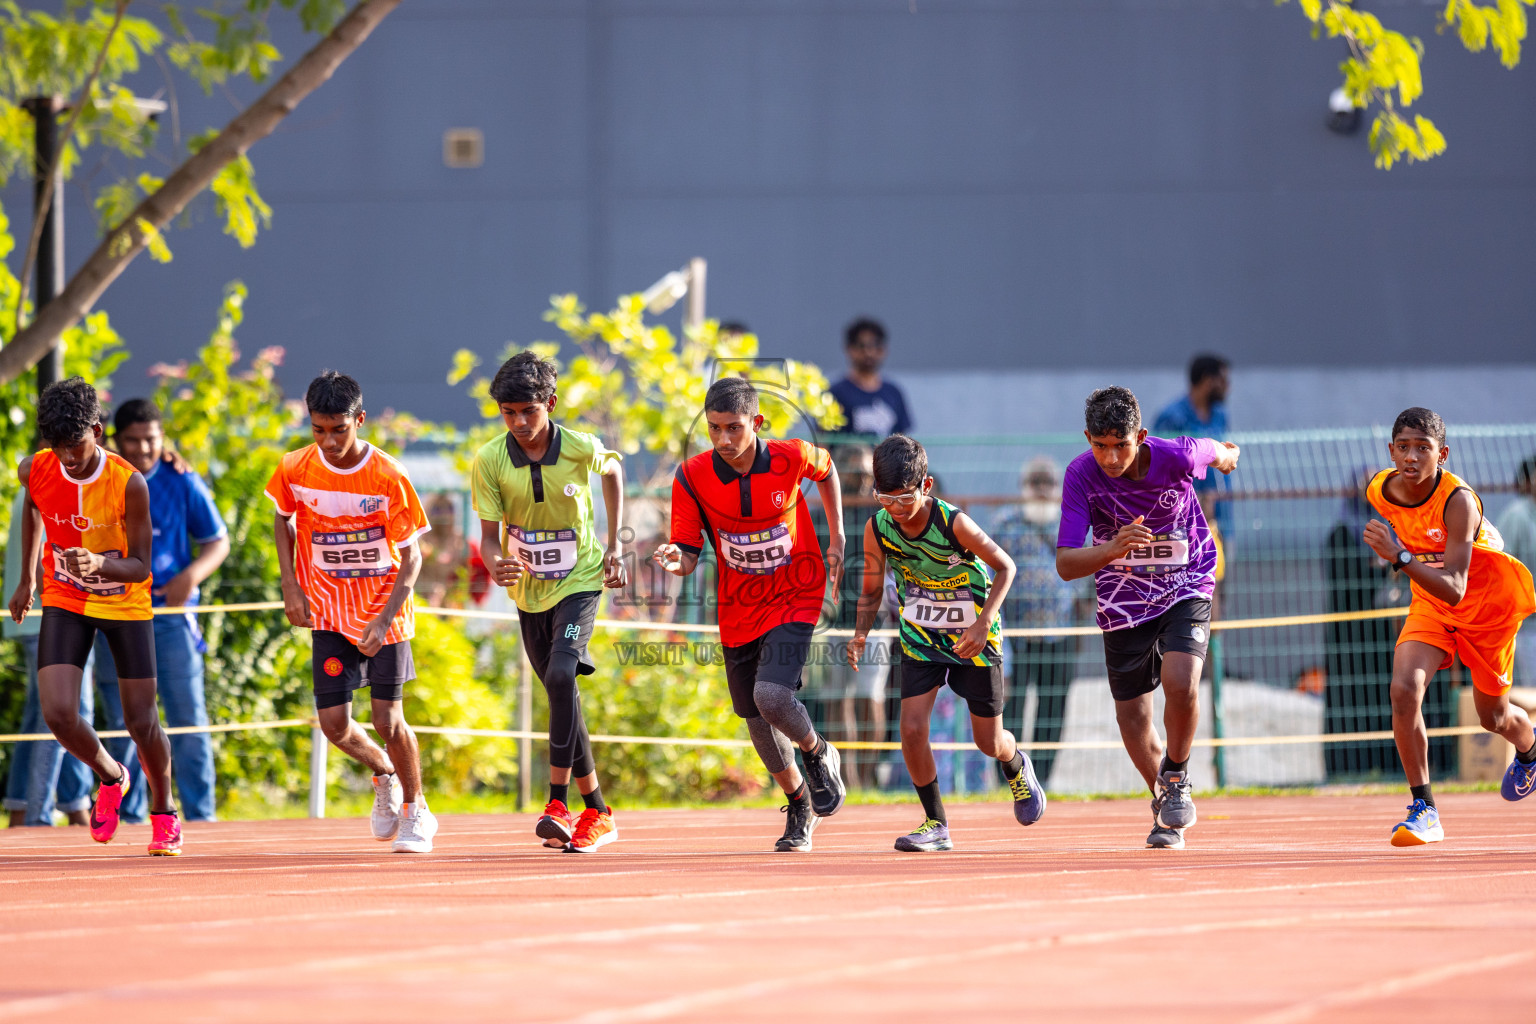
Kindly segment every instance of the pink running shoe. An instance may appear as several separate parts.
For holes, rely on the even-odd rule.
[[[92,807],[90,822],[91,836],[97,843],[111,843],[119,824],[119,808],[130,787],[130,779],[125,767],[120,763],[121,780],[114,784],[101,783]]]
[[[165,814],[151,813],[152,839],[148,847],[149,854],[153,856],[179,856],[182,848],[182,832],[178,816],[174,810]]]

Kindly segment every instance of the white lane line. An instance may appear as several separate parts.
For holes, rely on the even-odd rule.
[[[1334,993],[1250,1018],[1247,1024],[1288,1024],[1309,1019],[1324,1011],[1367,1002],[1432,985],[1451,978],[1515,966],[1536,958],[1536,950],[1493,955],[1440,966]]]

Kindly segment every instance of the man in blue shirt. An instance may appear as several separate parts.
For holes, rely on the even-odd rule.
[[[152,527],[152,602],[155,607],[185,607],[199,603],[199,585],[222,564],[230,549],[226,526],[205,483],[192,469],[180,470],[166,453],[160,409],[146,398],[126,401],[114,414],[114,437],[118,452],[145,477],[149,490]],[[194,615],[188,614],[154,616],[158,692],[168,726],[208,725],[204,691],[203,639]],[[214,820],[215,780],[211,741],[207,732],[171,736],[173,768],[184,820]],[[98,663],[98,683],[109,728],[121,728],[121,706],[112,659],[103,655]],[[126,821],[142,817],[146,788],[132,747],[119,751],[108,746],[135,778],[120,813]]]
[[[909,434],[912,424],[903,393],[897,385],[883,380],[880,372],[887,353],[886,330],[879,321],[862,317],[845,328],[845,347],[850,369],[847,376],[831,385],[830,391],[843,410],[848,422],[842,429],[845,434],[868,436],[877,442],[894,433]]]
[[[1189,363],[1189,392],[1163,409],[1155,419],[1150,433],[1163,438],[1188,437],[1209,437],[1219,441],[1226,441],[1229,427],[1225,403],[1230,383],[1230,365],[1225,358],[1212,354],[1198,354]],[[1231,490],[1231,477],[1211,472],[1202,480],[1195,480],[1194,485],[1208,521],[1217,525],[1224,541],[1230,537],[1230,501],[1217,501],[1218,493]]]

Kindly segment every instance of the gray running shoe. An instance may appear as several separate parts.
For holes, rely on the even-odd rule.
[[[1155,823],[1147,839],[1147,847],[1155,849],[1183,849],[1186,844],[1181,829],[1168,828],[1160,824]]]
[[[812,852],[812,834],[821,819],[814,814],[809,801],[792,802],[780,809],[787,815],[785,832],[775,845],[775,852]]]
[[[392,853],[430,853],[433,847],[433,838],[439,829],[437,820],[427,807],[424,800],[418,798],[410,814],[401,813],[399,817],[399,830],[393,842]]]
[[[952,850],[953,846],[946,825],[933,819],[927,819],[913,832],[898,838],[895,842],[895,850],[905,852],[931,852]]]
[[[1158,793],[1153,802],[1153,809],[1157,823],[1167,828],[1186,829],[1196,824],[1196,809],[1191,797],[1191,787],[1187,771],[1160,773],[1158,781]]]
[[[803,754],[805,766],[805,778],[814,812],[819,817],[826,817],[836,813],[844,802],[846,791],[840,772],[841,761],[839,751],[828,741],[824,755],[819,757],[809,754]]]
[[[403,797],[403,790],[397,776],[393,773],[387,776],[373,776],[372,781],[375,797],[370,817],[370,824],[373,837],[379,841],[392,841],[399,831],[399,820]]]

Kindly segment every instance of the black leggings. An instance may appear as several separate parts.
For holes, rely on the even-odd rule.
[[[566,650],[551,651],[544,665],[533,665],[546,691],[549,705],[550,763],[552,767],[571,769],[574,778],[583,778],[596,771],[591,745],[581,709],[577,672],[579,662],[576,655]]]

